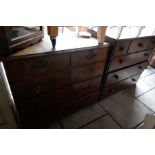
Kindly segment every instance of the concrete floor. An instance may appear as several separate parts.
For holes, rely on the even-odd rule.
[[[76,112],[52,124],[47,128],[52,129],[139,129],[143,128],[144,120],[144,118],[146,114],[154,114],[155,112],[155,105],[154,101],[155,91],[155,69],[148,67],[149,68],[145,69],[141,76],[139,81],[138,82],[135,86],[132,86],[122,91],[118,92],[96,104],[89,107]]]

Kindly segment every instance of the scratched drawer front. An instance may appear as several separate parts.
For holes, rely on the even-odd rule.
[[[45,75],[47,74],[45,74],[41,76],[35,77],[34,78],[18,80],[14,81],[10,81],[10,85],[13,95],[15,99],[23,99],[28,97],[32,97],[50,91],[69,85],[70,83],[69,71],[60,71],[62,72],[58,72]]]
[[[40,113],[37,114],[32,117],[26,117],[22,119],[22,122],[23,128],[38,128],[44,126],[45,124],[48,125],[48,123],[51,123],[51,121],[59,119],[73,112],[85,107],[89,105],[97,102],[98,95],[98,91],[96,92],[85,96],[71,102],[68,102],[61,105],[55,108],[50,109],[47,111]]]
[[[113,84],[120,81],[128,78],[135,75],[139,74],[144,71],[144,70],[148,64],[148,62],[145,62],[131,67],[125,68],[127,69],[123,69],[119,71],[118,71],[108,74],[108,75],[105,85],[106,86]]]
[[[71,54],[71,66],[75,67],[76,66],[85,65],[97,62],[105,61],[106,59],[108,48],[98,48],[94,49],[86,50],[74,53]]]
[[[71,79],[72,83],[76,83],[79,82],[93,78],[97,76],[101,76],[103,72],[104,68],[104,62],[100,62],[102,63],[98,63],[90,65],[89,65],[82,67],[80,67],[72,69],[71,74]]]
[[[133,40],[132,41],[128,52],[133,53],[131,52],[136,52],[146,50],[149,48],[149,43],[150,45],[151,38],[141,38]]]
[[[152,50],[147,50],[145,51],[136,53],[128,55],[117,57],[113,58],[113,59],[110,65],[109,71],[112,71],[123,68],[124,67],[125,67],[136,64],[137,63],[139,63],[143,61],[147,61],[151,55],[152,54]]]
[[[139,78],[141,74],[139,74],[137,75],[132,77],[125,80],[121,81],[120,82],[107,87],[103,89],[101,97],[101,99],[105,99],[104,98],[109,96],[119,91],[123,90],[128,87],[136,84],[139,79]]]
[[[123,55],[128,53],[128,50],[130,46],[131,41],[129,40],[125,41],[118,41],[115,49],[114,56],[118,56]]]
[[[44,110],[46,110],[49,108],[53,108],[60,105],[61,104],[82,96],[86,95],[90,93],[99,89],[100,85],[101,77],[100,77],[98,78],[97,78],[84,82],[68,87],[63,88],[56,91],[54,91],[44,95],[39,95],[30,99],[17,102],[17,104],[16,102],[17,108],[21,116],[26,116],[34,114]]]
[[[4,66],[6,70],[7,76],[11,78],[15,78],[25,76],[30,76],[32,74],[39,73],[43,73],[41,72],[47,71],[63,69],[69,67],[69,54],[67,53],[63,54],[59,54],[51,56],[52,55],[44,56],[39,57],[39,56],[33,58],[31,57],[23,59],[8,61],[4,61]]]

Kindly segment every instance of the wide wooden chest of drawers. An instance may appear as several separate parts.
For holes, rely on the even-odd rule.
[[[103,45],[94,47],[78,49],[73,51],[67,50],[61,52],[57,51],[53,52],[49,52],[44,54],[39,54],[20,56],[11,57],[3,60],[3,62],[6,73],[11,89],[15,102],[16,107],[21,121],[21,128],[39,128],[48,123],[59,118],[86,106],[90,104],[96,103],[99,96],[100,87],[109,48],[109,44],[107,47]]]

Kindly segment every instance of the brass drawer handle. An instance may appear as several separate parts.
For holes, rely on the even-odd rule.
[[[132,80],[134,83],[136,81],[133,77]]]
[[[143,67],[139,65],[138,68],[139,69],[143,69]]]
[[[119,76],[115,74],[112,76],[117,79],[119,79]]]
[[[148,56],[148,53],[144,53],[144,56]]]
[[[93,49],[89,49],[90,52],[95,51]]]
[[[139,47],[143,47],[143,44],[141,43],[138,44]]]

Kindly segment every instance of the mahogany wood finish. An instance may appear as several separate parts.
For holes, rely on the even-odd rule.
[[[81,48],[79,49],[59,51],[50,52],[31,55],[25,55],[25,51],[23,56],[15,56],[9,57],[3,60],[4,67],[6,72],[11,89],[19,115],[21,120],[22,128],[38,128],[45,124],[81,108],[93,103],[96,103],[98,99],[102,76],[105,72],[104,68],[106,61],[108,53],[109,46],[103,46],[90,47],[86,49]],[[35,52],[34,46],[31,51]]]

